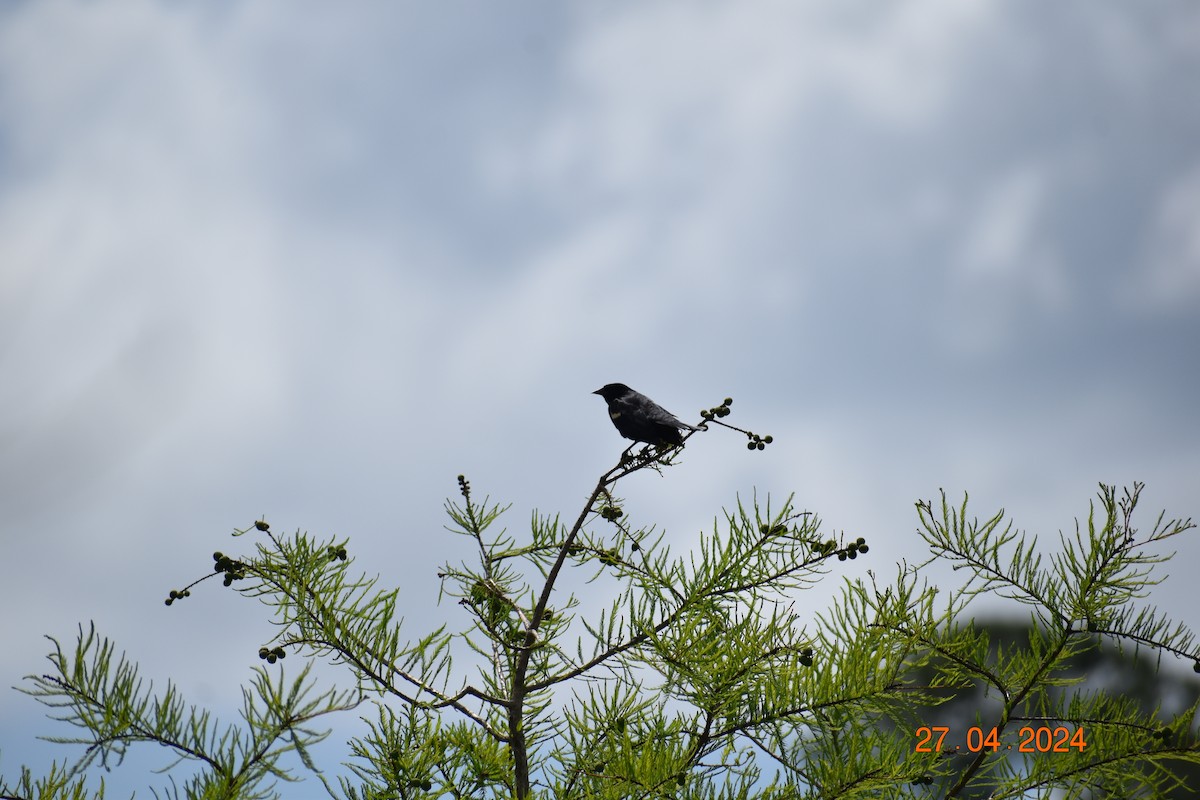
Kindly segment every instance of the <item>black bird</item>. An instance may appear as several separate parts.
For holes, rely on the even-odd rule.
[[[607,403],[609,415],[615,427],[623,437],[639,442],[655,445],[682,445],[681,430],[700,430],[693,426],[682,422],[647,397],[620,383],[610,383],[592,393],[604,398]]]

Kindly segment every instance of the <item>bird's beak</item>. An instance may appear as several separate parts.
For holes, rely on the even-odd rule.
[[[591,393],[599,395],[602,393],[602,390],[596,390]]]

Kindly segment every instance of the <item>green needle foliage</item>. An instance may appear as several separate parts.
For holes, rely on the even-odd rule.
[[[496,529],[505,507],[477,498],[461,475],[458,499],[445,504],[451,532],[471,542],[473,558],[441,568],[442,596],[461,607],[462,625],[411,634],[400,615],[398,590],[352,570],[348,541],[276,535],[264,521],[236,534],[256,537],[245,555],[214,554],[213,578],[268,608],[279,630],[245,688],[240,722],[227,726],[182,699],[173,684],[156,693],[109,641],[82,627],[74,649],[54,644],[50,673],[30,677],[26,690],[80,732],[54,741],[84,746],[81,760],[36,779],[25,769],[12,785],[0,780],[0,798],[103,797],[104,785],[89,790],[85,770],[96,763],[115,766],[137,742],[166,746],[188,770],[187,779],[162,790],[168,796],[241,799],[280,796],[280,785],[312,774],[331,796],[365,800],[380,798],[889,798],[1172,797],[1182,782],[1181,766],[1200,764],[1194,705],[1169,711],[1095,689],[1077,666],[1081,656],[1115,645],[1200,663],[1192,634],[1140,602],[1154,582],[1164,540],[1193,528],[1191,521],[1159,519],[1147,534],[1133,526],[1140,484],[1123,493],[1103,485],[1085,521],[1047,552],[998,513],[982,523],[945,498],[916,504],[928,560],[897,566],[892,580],[845,578],[840,595],[824,613],[801,612],[805,589],[870,551],[866,539],[826,536],[816,515],[787,502],[737,504],[688,552],[674,553],[651,528],[631,523],[614,487],[635,472],[672,468],[681,450],[631,447],[598,481],[573,521],[534,514],[526,539]],[[367,733],[349,741],[345,764],[334,783],[313,762],[309,749],[326,736],[321,717],[354,711]],[[972,602],[985,593],[1023,604],[1031,618],[1025,641],[997,637],[974,620]],[[318,691],[309,668],[319,660],[339,666],[347,689]],[[949,564],[963,580],[957,588],[936,587],[928,576]],[[703,414],[706,424],[728,427],[729,400]],[[299,656],[306,664],[297,677],[286,679],[281,659]],[[970,718],[940,714],[967,698]],[[168,605],[186,598],[203,579],[170,594]],[[754,451],[772,441],[744,430]]]

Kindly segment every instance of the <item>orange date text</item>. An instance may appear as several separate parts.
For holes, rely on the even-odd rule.
[[[950,729],[944,726],[922,726],[915,730],[916,740],[915,753],[951,753],[965,750],[974,753],[985,751],[1015,750],[1021,753],[1069,753],[1073,747],[1081,752],[1086,748],[1084,728],[1070,729],[1066,727],[1026,726],[1019,729],[1016,743],[1003,743],[996,727],[989,730],[973,727],[966,729],[965,745],[946,745],[945,741]]]

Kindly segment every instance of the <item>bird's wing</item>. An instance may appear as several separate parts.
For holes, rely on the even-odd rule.
[[[643,402],[643,411],[652,422],[671,426],[682,429],[699,430],[698,428],[680,421],[676,417],[653,401],[643,395],[641,399]],[[629,408],[635,408],[638,404],[632,400],[628,405]]]

